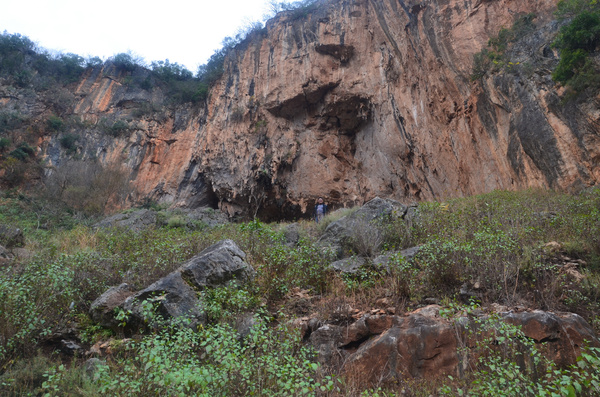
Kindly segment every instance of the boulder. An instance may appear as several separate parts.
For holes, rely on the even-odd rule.
[[[376,221],[385,222],[395,218],[402,218],[408,208],[399,202],[389,199],[384,199],[376,197],[363,205],[360,209],[336,221],[329,224],[319,239],[319,243],[324,246],[328,246],[335,251],[339,259],[342,255],[344,246],[355,233],[378,233],[377,228]]]
[[[360,268],[366,264],[366,259],[359,257],[349,257],[351,258],[342,259],[334,262],[329,265],[331,269],[341,273],[348,273],[353,274],[359,271]]]
[[[10,252],[4,247],[0,245],[0,265],[9,263],[10,262],[14,259],[14,255]]]
[[[192,327],[206,322],[206,316],[197,297],[197,293],[208,287],[215,287],[223,285],[232,280],[244,283],[254,277],[254,269],[245,262],[245,253],[231,240],[224,240],[206,249],[171,273],[142,290],[135,293],[130,293],[125,286],[114,287],[106,292],[94,302],[90,311],[92,318],[104,325],[113,328],[119,323],[114,317],[114,308],[119,307],[128,313],[127,326],[127,332],[134,332],[138,329],[147,326],[157,326],[157,324],[147,324],[148,316],[148,310],[152,310],[164,320],[181,319],[188,325]]]
[[[135,291],[127,283],[122,283],[121,285],[112,287],[102,294],[102,295],[92,302],[89,312],[92,320],[107,328],[114,328],[118,326],[118,322],[115,318],[114,309],[122,304],[129,296],[133,295]]]
[[[106,361],[94,357],[87,360],[83,365],[84,371],[87,376],[94,381],[98,379],[100,375],[99,371],[102,367],[106,366]]]
[[[21,229],[5,225],[0,225],[0,244],[7,248],[22,247],[25,245],[25,239],[23,233]]]
[[[289,247],[295,247],[298,243],[300,239],[299,224],[297,223],[292,223],[283,228],[283,232],[285,241],[285,245]]]
[[[116,214],[105,219],[97,223],[92,227],[97,228],[124,228],[129,229],[135,232],[139,232],[145,229],[156,225],[157,217],[156,212],[146,209],[140,209],[128,212]]]
[[[367,374],[371,381],[384,381],[407,376],[432,379],[449,375],[460,376],[477,357],[467,355],[460,356],[458,347],[466,345],[475,346],[475,340],[461,340],[468,334],[467,330],[479,327],[472,317],[462,315],[449,319],[439,316],[440,306],[430,305],[403,316],[366,314],[348,326],[325,324],[316,330],[306,329],[308,339],[318,354],[320,363],[334,366],[341,365],[348,374]],[[600,346],[600,342],[589,325],[580,316],[570,313],[559,314],[539,311],[497,313],[500,318],[509,323],[520,326],[524,334],[533,340],[544,355],[561,366],[573,364],[584,346]],[[471,315],[485,320],[486,316],[482,311]],[[475,332],[475,338],[483,338],[485,333]]]
[[[93,228],[109,228],[113,227],[130,229],[135,232],[139,232],[143,230],[157,225],[164,226],[168,224],[170,219],[177,217],[180,225],[193,229],[218,226],[229,222],[227,216],[220,211],[209,208],[200,208],[196,209],[178,209],[159,211],[144,209],[129,211],[111,216],[95,224]]]
[[[229,220],[226,214],[218,210],[206,207],[207,208],[189,209],[180,209],[173,211],[174,214],[179,213],[185,218],[188,227],[192,228],[196,228],[200,225],[212,227],[228,223]]]

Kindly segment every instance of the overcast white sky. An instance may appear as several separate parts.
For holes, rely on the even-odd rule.
[[[267,12],[267,0],[163,0],[159,1],[121,0],[0,0],[0,31],[23,34],[46,49],[74,53],[84,56],[98,56],[103,59],[118,53],[129,51],[144,58],[148,65],[151,61],[168,59],[183,65],[193,72],[210,57],[215,50],[219,48],[224,37],[234,35],[239,27],[251,21],[262,20],[262,16]]]

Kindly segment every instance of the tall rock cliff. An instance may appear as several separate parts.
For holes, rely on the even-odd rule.
[[[83,157],[126,163],[139,196],[184,206],[215,205],[231,215],[257,215],[267,219],[299,217],[308,212],[318,195],[337,206],[360,204],[378,195],[405,201],[436,199],[481,193],[496,189],[519,189],[528,187],[575,188],[597,184],[600,177],[600,114],[597,97],[579,103],[561,101],[562,89],[551,80],[551,72],[557,62],[557,55],[550,45],[559,27],[552,14],[556,0],[324,0],[311,13],[283,12],[267,23],[267,27],[230,51],[225,61],[225,73],[212,90],[205,106],[181,106],[168,112],[139,114],[140,107],[160,99],[162,92],[126,89],[121,75],[107,65],[89,72],[74,91],[77,103],[72,112],[94,126],[104,118],[126,117],[136,120],[126,134],[116,137],[91,131],[81,144]],[[535,28],[516,41],[510,50],[510,67],[471,81],[473,58],[502,27],[510,27],[521,15],[533,13]],[[53,164],[62,161],[57,139],[46,139],[40,146]]]

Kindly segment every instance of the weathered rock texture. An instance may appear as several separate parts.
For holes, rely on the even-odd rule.
[[[117,318],[116,307],[130,314],[126,322],[126,329],[134,331],[146,325],[148,314],[144,312],[150,307],[154,310],[156,314],[165,319],[180,319],[193,326],[206,323],[206,315],[203,310],[202,303],[198,298],[198,293],[206,288],[222,286],[233,279],[243,284],[254,276],[254,268],[245,262],[245,253],[231,240],[224,240],[206,249],[182,265],[178,269],[138,292],[131,291],[130,287],[126,284],[111,288],[93,302],[90,309],[91,318],[106,327],[117,328],[122,320]]]
[[[498,342],[488,333],[482,332],[472,320],[466,317],[447,319],[439,317],[439,306],[431,305],[404,316],[380,315],[365,315],[349,326],[327,324],[310,327],[311,320],[307,320],[303,328],[307,338],[315,348],[323,364],[342,367],[351,374],[360,374],[372,381],[385,381],[407,377],[432,378],[449,375],[462,376],[470,365],[475,363],[477,357],[466,353],[465,348],[473,348],[486,337],[491,348]],[[580,316],[571,313],[557,314],[539,311],[527,312],[512,312],[498,313],[502,320],[520,327],[525,335],[533,340],[544,355],[562,367],[573,364],[584,346],[600,346],[590,326]],[[468,330],[475,331],[472,335]]]
[[[212,90],[206,106],[181,106],[168,111],[139,114],[143,106],[165,99],[160,90],[133,89],[124,83],[126,76],[109,65],[90,71],[71,93],[76,103],[72,112],[91,125],[123,118],[135,119],[125,136],[114,138],[95,130],[79,143],[83,157],[127,164],[139,196],[184,206],[216,205],[229,214],[258,215],[266,218],[297,217],[310,210],[316,197],[323,195],[334,206],[361,204],[378,195],[404,201],[476,194],[492,190],[531,187],[569,188],[596,184],[600,176],[600,113],[592,101],[578,105],[561,103],[559,90],[549,76],[558,59],[550,46],[559,26],[551,19],[556,0],[328,0],[304,18],[283,12],[267,23],[266,32],[255,34],[228,54],[223,77]],[[470,81],[473,57],[501,27],[509,27],[522,13],[536,13],[536,31],[517,42],[510,56],[512,62],[531,65],[531,71],[496,72],[477,82]],[[39,146],[53,164],[58,164],[63,151],[56,139],[43,138]],[[7,94],[0,99],[9,108],[17,95]],[[32,112],[49,112],[29,103]]]

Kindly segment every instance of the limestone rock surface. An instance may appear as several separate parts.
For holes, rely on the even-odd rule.
[[[469,363],[477,358],[460,353],[458,347],[472,346],[478,340],[490,335],[484,332],[478,333],[477,324],[467,317],[443,318],[439,315],[440,306],[432,305],[404,315],[366,314],[348,326],[324,324],[314,331],[306,325],[312,320],[306,319],[303,329],[309,341],[314,347],[321,362],[326,365],[342,367],[344,371],[353,374],[362,374],[372,381],[399,379],[405,377],[425,378],[432,379],[449,375],[461,377],[465,372]],[[501,320],[521,327],[525,336],[532,339],[545,356],[561,366],[572,365],[585,346],[600,346],[600,342],[590,326],[578,315],[571,313],[554,313],[539,311],[498,313]],[[474,339],[465,339],[469,329],[475,329]],[[482,320],[487,315],[479,314]]]
[[[562,89],[550,77],[559,57],[551,45],[559,28],[553,16],[556,0],[399,0],[322,0],[314,11],[299,18],[291,12],[282,12],[227,54],[223,76],[213,87],[205,104],[166,106],[167,92],[156,85],[147,91],[127,81],[153,81],[147,70],[123,71],[110,62],[88,70],[80,81],[67,87],[61,114],[81,121],[77,151],[81,159],[121,165],[129,172],[133,201],[145,198],[187,208],[210,206],[233,216],[257,216],[269,220],[309,217],[316,198],[323,195],[332,208],[360,205],[376,197],[388,197],[405,202],[471,195],[501,189],[536,187],[576,189],[597,184],[600,178],[600,114],[593,98],[578,104],[561,102]],[[516,66],[509,71],[492,72],[472,82],[473,58],[502,27],[509,28],[521,15],[534,13],[533,31],[516,41],[507,55]],[[28,88],[0,87],[0,100],[6,112],[17,111],[42,126],[53,111],[43,93],[33,96]],[[68,157],[58,135],[42,130],[36,149],[51,167],[58,167]],[[127,132],[113,137],[102,129],[127,119]]]
[[[240,283],[245,283],[254,277],[254,270],[245,260],[245,253],[231,240],[223,240],[206,249],[182,265],[178,269],[138,292],[131,292],[126,285],[111,288],[97,299],[92,305],[90,312],[93,319],[108,327],[115,328],[118,324],[114,308],[119,308],[128,313],[127,328],[134,331],[147,325],[148,315],[146,311],[150,309],[164,319],[180,319],[190,326],[206,323],[206,317],[197,294],[206,288],[221,286],[234,280]]]

